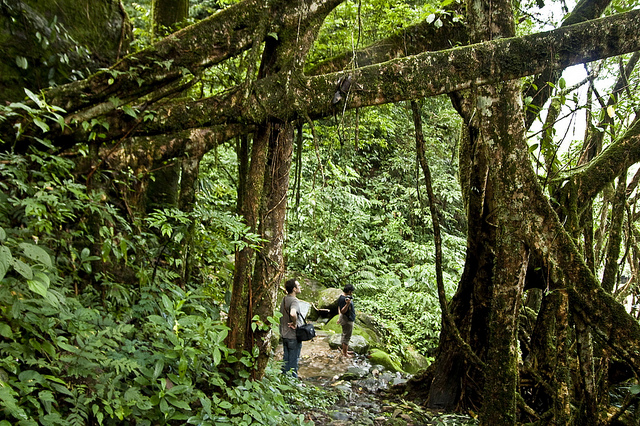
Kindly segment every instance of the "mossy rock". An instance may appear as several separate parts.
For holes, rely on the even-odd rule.
[[[405,353],[403,361],[402,366],[405,371],[410,374],[415,374],[420,371],[424,370],[428,367],[430,363],[428,359],[421,354],[413,347],[405,348]]]
[[[335,333],[342,333],[342,329],[340,325],[336,323],[339,317],[337,314],[336,316],[334,316],[323,326],[323,330],[324,330]],[[354,326],[354,334],[358,334],[360,333],[356,333],[356,329]]]
[[[89,2],[73,0],[44,1],[40,0],[25,0],[3,8],[3,13],[0,17],[0,99],[18,101],[25,98],[24,86],[37,93],[41,89],[49,86],[51,80],[60,85],[76,78],[78,70],[86,75],[103,67],[107,68],[127,53],[129,42],[133,40],[132,27],[118,0],[93,0],[89,7]]]
[[[354,325],[353,335],[362,336],[368,343],[370,347],[381,347],[381,338],[375,331],[375,330],[367,326],[367,325],[360,321],[360,316],[365,316],[361,313],[357,311],[356,317],[356,321]],[[342,326],[336,323],[339,318],[339,315],[335,315],[321,328],[329,333],[342,334]]]
[[[404,372],[400,364],[392,359],[390,355],[383,351],[378,349],[373,349],[369,355],[370,363],[373,365],[380,365],[388,370],[398,372]]]
[[[370,316],[366,314],[361,312],[357,312],[355,326],[359,330],[359,334],[366,338],[372,347],[380,348],[383,344],[383,340],[380,333],[378,331],[375,324]]]

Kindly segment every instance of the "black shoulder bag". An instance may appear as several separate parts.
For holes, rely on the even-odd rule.
[[[316,334],[313,324],[306,323],[305,317],[301,314],[304,324],[296,327],[296,336],[298,341],[306,341],[310,340],[314,338]]]

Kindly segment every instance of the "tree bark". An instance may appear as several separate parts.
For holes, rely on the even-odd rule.
[[[237,254],[232,297],[233,316],[230,309],[228,324],[232,330],[227,339],[229,347],[257,354],[253,373],[256,378],[263,376],[271,351],[271,329],[269,321],[276,306],[279,285],[285,273],[283,250],[285,221],[289,183],[289,174],[292,159],[294,126],[291,120],[281,120],[273,116],[268,116],[258,125],[254,138],[249,176],[245,184],[247,193],[238,195],[243,198],[239,203],[243,216],[252,231],[262,236],[265,241],[259,252],[246,248]],[[319,13],[309,14],[306,19],[295,19],[296,31],[268,37],[264,46],[257,84],[273,75],[281,73],[291,76],[304,66],[304,60],[326,15],[331,9],[325,8]],[[309,6],[302,1],[297,3],[299,15],[304,15]]]
[[[153,26],[152,31],[154,36],[159,37],[163,37],[175,31],[175,27],[189,17],[189,0],[152,0],[152,16]]]
[[[260,214],[260,234],[267,239],[256,259],[252,284],[253,303],[256,305],[252,315],[257,315],[259,324],[269,325],[268,317],[272,317],[280,295],[279,286],[285,276],[284,253],[283,254],[285,234],[284,229],[287,206],[287,194],[289,187],[289,173],[291,166],[293,148],[294,130],[292,123],[271,123],[269,154],[265,174],[263,194],[265,198]],[[259,353],[256,363],[257,376],[261,377],[271,356],[272,328],[268,327],[258,328],[254,331],[250,344],[259,348]]]

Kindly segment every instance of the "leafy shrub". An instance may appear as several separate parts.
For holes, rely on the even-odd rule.
[[[358,122],[347,112],[338,123],[321,121],[315,125],[314,133],[305,135],[306,148],[303,152],[303,161],[297,162],[301,176],[290,202],[291,210],[288,221],[287,264],[289,268],[313,277],[324,285],[341,288],[348,283],[355,284],[359,309],[369,314],[386,332],[386,353],[402,356],[407,345],[411,345],[424,355],[433,355],[440,329],[441,317],[435,278],[433,229],[422,182],[424,178],[417,168],[413,128],[410,112],[399,105],[361,111]],[[423,115],[436,115],[439,126],[424,129],[441,224],[444,279],[448,297],[452,295],[464,262],[466,243],[464,239],[465,223],[459,212],[463,210],[455,166],[458,121],[444,99],[429,99]],[[356,128],[359,138],[355,147]],[[433,116],[424,122],[434,122]]]
[[[90,192],[74,178],[72,161],[32,149],[29,155],[3,154],[0,163],[0,320],[0,425],[28,425],[203,424],[304,424],[304,419],[290,410],[292,384],[273,373],[260,382],[250,380],[255,353],[237,353],[224,345],[228,330],[223,320],[221,300],[212,298],[212,286],[219,286],[224,277],[175,285],[183,254],[182,240],[188,231],[190,218],[180,211],[160,210],[149,216],[146,227],[133,228],[99,192]],[[204,215],[195,244],[216,243],[199,259],[199,276],[213,276],[228,268],[228,255],[240,241],[253,241],[236,217],[219,212]]]

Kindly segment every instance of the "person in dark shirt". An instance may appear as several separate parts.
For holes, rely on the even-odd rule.
[[[354,286],[350,284],[346,284],[343,290],[343,294],[339,296],[338,301],[339,317],[338,322],[342,327],[341,351],[343,356],[350,357],[354,354],[348,350],[349,342],[351,338],[356,317],[353,301],[353,296]]]

